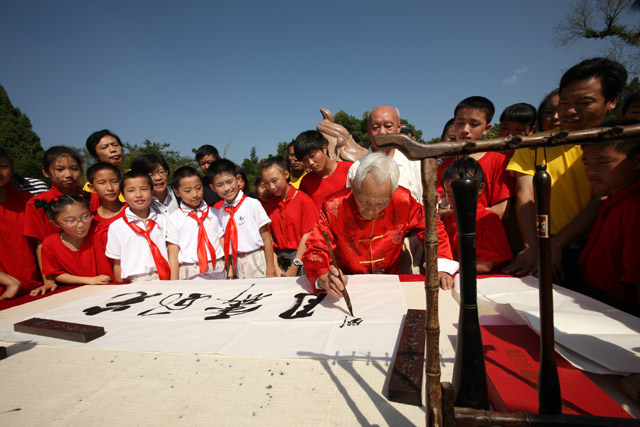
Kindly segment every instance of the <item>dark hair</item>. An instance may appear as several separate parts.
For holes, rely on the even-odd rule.
[[[480,96],[471,96],[459,102],[454,111],[454,117],[457,116],[458,111],[464,108],[469,109],[480,110],[485,113],[487,123],[490,123],[492,119],[495,112],[495,108],[492,102],[488,99],[484,97]]]
[[[583,61],[567,70],[562,77],[559,86],[560,92],[571,83],[591,78],[596,78],[600,81],[602,88],[602,93],[606,101],[610,101],[617,97],[621,92],[626,83],[628,75],[624,66],[618,62],[605,58],[592,58]]]
[[[33,204],[38,208],[44,209],[46,215],[51,221],[55,221],[58,216],[64,207],[77,203],[81,203],[89,210],[89,205],[90,195],[84,192],[77,195],[73,194],[56,197],[48,201],[41,199],[36,199]]]
[[[446,138],[447,130],[454,124],[455,118],[452,118],[448,120],[444,126],[443,129],[440,139],[443,140]]]
[[[500,117],[500,122],[508,121],[512,121],[523,124],[527,126],[535,126],[536,122],[537,112],[535,107],[527,103],[518,103],[512,105],[505,108]]]
[[[624,154],[631,159],[640,154],[640,138],[633,139],[615,142],[603,143],[598,143],[599,146],[604,147],[611,147],[616,151]],[[617,118],[608,120],[600,124],[599,127],[609,127],[620,126],[635,125],[640,123],[640,120],[632,119]]]
[[[149,185],[153,188],[153,182],[150,176],[146,173],[138,170],[134,170],[132,169],[124,174],[121,179],[120,182],[120,189],[123,193],[125,186],[125,184],[126,180],[131,179],[144,177],[147,181]]]
[[[93,133],[87,138],[86,143],[86,147],[89,152],[91,156],[97,159],[96,147],[100,140],[105,136],[110,136],[116,139],[119,145],[122,146],[122,142],[118,136],[107,129],[102,129],[104,130],[97,131]]]
[[[543,131],[543,118],[544,110],[546,109],[547,105],[553,97],[559,95],[560,89],[556,88],[547,95],[541,102],[538,108],[537,115],[537,128],[539,131]]]
[[[214,146],[206,144],[208,145],[203,145],[196,150],[195,155],[197,161],[198,161],[202,158],[208,155],[212,155],[216,161],[217,160],[220,159],[219,152]]]
[[[263,182],[261,175],[262,174],[257,174],[254,180],[254,184],[256,188]]]
[[[147,174],[151,173],[159,164],[168,174],[170,171],[169,166],[164,157],[160,154],[156,152],[148,152],[135,157],[131,165],[131,170],[135,170]]]
[[[72,158],[79,166],[82,171],[82,159],[78,151],[73,148],[65,146],[54,146],[45,151],[43,158],[43,164],[42,166],[45,171],[49,172],[50,169],[54,161],[60,157],[68,156]]]
[[[478,186],[484,182],[484,174],[482,168],[478,162],[478,161],[470,157],[463,157],[450,164],[445,170],[442,176],[442,182],[452,179],[469,177],[467,178],[473,178]]]
[[[172,188],[178,188],[179,190],[180,185],[180,181],[185,178],[188,178],[194,176],[198,176],[200,179],[200,176],[196,169],[190,166],[180,166],[174,173],[172,177],[172,181],[171,182]]]
[[[294,152],[297,159],[301,161],[308,154],[315,150],[323,150],[323,147],[328,146],[329,144],[325,137],[318,130],[308,130],[299,134],[294,141]]]
[[[408,136],[413,136],[413,132],[409,126],[405,124],[402,124],[401,127],[400,133],[403,134],[410,135]]]
[[[640,90],[636,90],[636,91],[628,95],[625,100],[621,110],[623,116],[624,116],[631,105],[635,104],[640,103]]]
[[[235,176],[240,175],[245,184],[245,187],[243,191],[246,193],[250,191],[251,184],[248,180],[247,175],[245,171],[241,166],[237,165],[236,166]]]
[[[88,182],[92,184],[96,173],[102,170],[110,170],[116,173],[119,181],[121,177],[121,173],[119,169],[114,165],[109,163],[103,162],[98,162],[89,167],[86,173],[86,177]]]
[[[10,165],[12,170],[13,170],[13,161],[11,157],[5,149],[0,146],[0,159],[4,158],[7,159]]]
[[[283,172],[288,171],[287,162],[282,156],[276,156],[263,160],[260,165],[260,172],[269,168],[275,166],[279,167]]]
[[[207,169],[205,173],[210,183],[214,183],[213,182],[216,176],[226,173],[236,176],[237,174],[237,167],[235,163],[227,159],[220,159],[215,162]]]

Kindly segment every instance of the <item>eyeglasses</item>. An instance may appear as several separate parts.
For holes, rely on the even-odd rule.
[[[91,222],[93,218],[93,215],[88,214],[90,215],[85,215],[80,218],[79,220],[77,219],[71,219],[64,221],[64,224],[70,227],[74,227],[75,226],[80,222],[86,224]]]
[[[152,178],[157,175],[161,177],[164,177],[168,175],[168,171],[164,170],[161,170],[157,172],[152,172],[147,175]]]

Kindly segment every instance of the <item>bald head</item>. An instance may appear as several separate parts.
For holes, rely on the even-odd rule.
[[[374,151],[378,151],[378,147],[375,145],[373,137],[377,135],[386,134],[399,134],[401,131],[401,124],[398,109],[387,105],[381,105],[370,111],[368,118],[368,134],[373,147]]]

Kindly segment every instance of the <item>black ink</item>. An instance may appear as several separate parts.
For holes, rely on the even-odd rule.
[[[359,318],[354,318],[351,320],[347,321],[347,317],[346,315],[342,325],[339,327],[342,328],[345,326],[356,326],[360,325],[363,321],[363,319]]]
[[[178,311],[183,310],[191,306],[195,302],[202,299],[205,300],[211,298],[211,295],[196,293],[191,293],[188,297],[182,298],[183,293],[174,293],[176,294],[171,294],[161,300],[159,306],[139,313],[138,316],[149,316],[154,315],[169,314],[173,311]],[[162,310],[163,307],[167,310]]]
[[[110,311],[117,312],[129,309],[131,305],[141,303],[145,301],[145,299],[162,295],[162,293],[156,293],[152,295],[148,295],[146,292],[138,291],[139,292],[127,293],[119,295],[112,298],[112,300],[129,295],[137,295],[137,296],[121,301],[115,301],[107,303],[104,307],[96,306],[85,309],[82,311],[88,316],[92,316],[103,312]]]
[[[295,295],[296,301],[292,308],[280,314],[279,317],[283,319],[293,319],[309,317],[313,315],[313,309],[324,300],[327,294],[313,294],[299,293]],[[307,304],[303,305],[306,299],[310,300]],[[301,307],[302,309],[297,312]]]
[[[217,312],[217,315],[205,317],[204,320],[208,320],[227,319],[233,316],[239,315],[251,312],[259,309],[262,305],[257,303],[263,299],[272,295],[273,294],[266,294],[260,293],[255,295],[249,294],[243,299],[239,300],[241,296],[255,285],[255,283],[230,300],[226,300],[218,298],[218,300],[222,302],[223,307],[209,307],[204,310]]]

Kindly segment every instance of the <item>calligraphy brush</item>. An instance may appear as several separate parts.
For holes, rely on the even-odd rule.
[[[332,262],[332,265],[340,272],[335,256],[331,247],[329,239],[327,233],[323,231],[324,238],[327,245]],[[349,311],[352,317],[354,317],[351,301],[345,285],[342,292]]]

